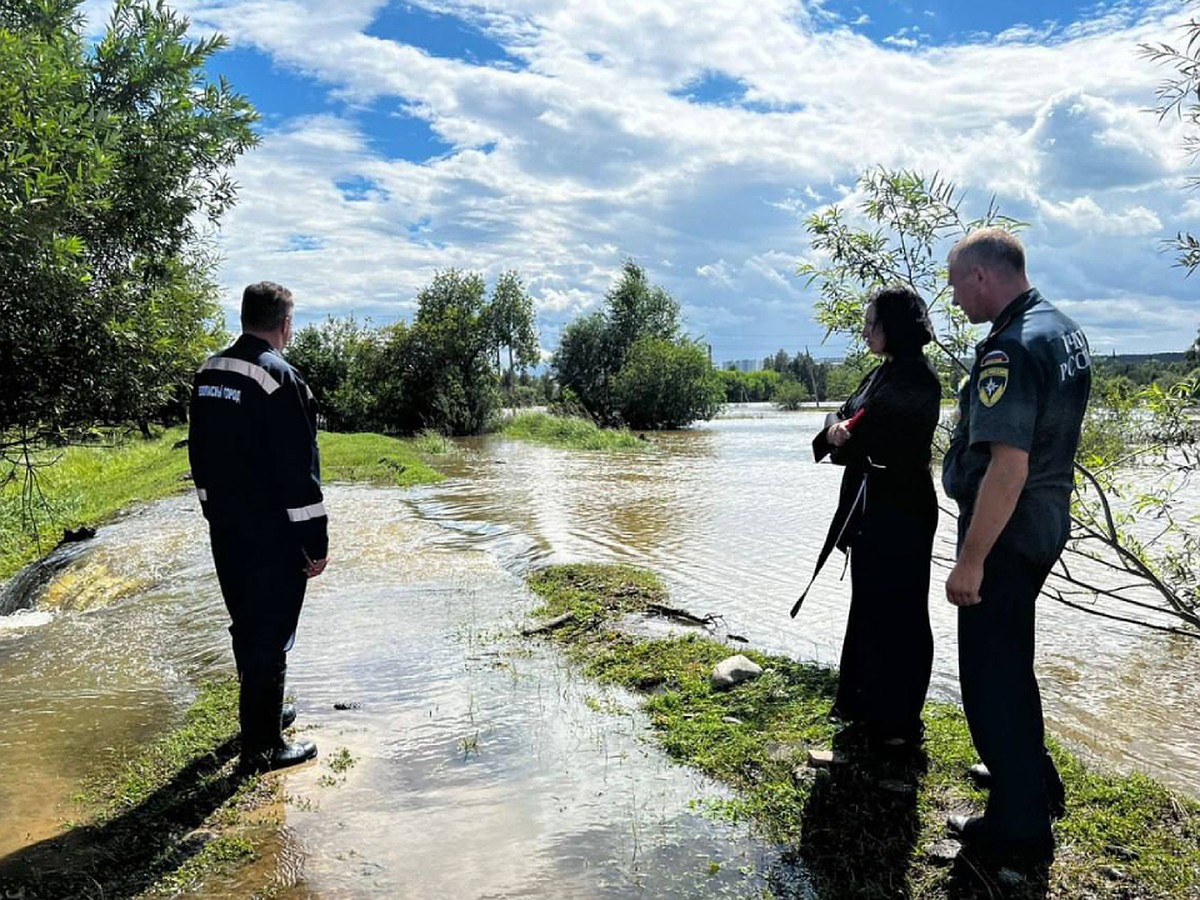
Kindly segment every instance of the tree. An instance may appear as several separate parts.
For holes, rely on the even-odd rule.
[[[140,421],[178,400],[193,370],[224,333],[211,274],[216,261],[196,223],[217,222],[236,194],[224,171],[254,141],[252,107],[225,85],[202,84],[205,60],[225,43],[218,37],[192,42],[186,36],[188,22],[160,3],[118,0],[104,37],[89,51],[85,46],[75,0],[0,4],[0,195],[0,431],[23,446],[75,426]]]
[[[383,352],[382,336],[367,324],[360,324],[352,317],[341,319],[330,317],[321,325],[309,325],[297,332],[286,352],[288,360],[300,370],[317,400],[327,428],[333,431],[364,431],[378,427],[381,418],[377,399],[380,362],[378,358]]]
[[[93,48],[84,41],[78,0],[0,1],[0,299],[0,483],[21,478],[31,528],[37,533],[38,470],[54,463],[36,451],[50,440],[60,444],[81,428],[137,422],[146,435],[153,415],[181,416],[192,372],[225,335],[212,274],[216,264],[201,224],[215,225],[235,199],[235,187],[224,172],[237,156],[256,142],[253,107],[226,84],[206,84],[205,61],[226,42],[220,37],[190,41],[187,21],[158,1],[117,0],[105,34]]]
[[[405,431],[432,428],[451,434],[473,434],[483,430],[498,406],[497,378],[492,364],[495,334],[490,311],[485,300],[485,284],[482,275],[451,269],[436,273],[433,281],[418,294],[418,310],[413,324],[405,336],[404,349],[407,355],[404,383],[409,419],[401,422]]]
[[[782,382],[774,398],[775,405],[784,410],[792,411],[799,410],[805,402],[811,399],[811,394],[806,386],[791,379],[788,379]]]
[[[1077,609],[1154,629],[1200,638],[1200,544],[1188,526],[1189,507],[1177,491],[1196,469],[1197,435],[1190,413],[1197,385],[1186,382],[1168,387],[1155,383],[1136,394],[1136,403],[1128,403],[1124,384],[1102,385],[1111,403],[1091,405],[1076,463],[1077,474],[1070,541],[1043,593]],[[858,184],[865,196],[860,212],[866,225],[851,225],[837,206],[808,219],[813,246],[826,257],[823,263],[802,262],[800,270],[821,286],[816,312],[829,331],[856,338],[860,332],[866,297],[876,287],[894,282],[908,285],[926,297],[935,313],[944,384],[954,383],[966,370],[960,359],[971,343],[971,332],[953,310],[945,309],[948,293],[943,262],[951,242],[977,227],[994,224],[1015,228],[1019,223],[1000,214],[991,202],[983,216],[969,221],[959,215],[959,198],[953,185],[935,177],[877,169],[864,175]],[[842,375],[837,366],[828,376],[831,397],[843,390]],[[1129,463],[1136,458],[1143,471],[1131,479]],[[1148,533],[1145,515],[1152,510],[1156,524]]]
[[[603,312],[595,312],[571,322],[563,329],[558,350],[552,360],[557,380],[563,389],[570,391],[592,417],[603,420],[612,413],[608,395],[608,381],[614,373],[611,361],[608,356],[607,322]]]
[[[621,277],[605,296],[608,330],[609,350],[616,369],[620,369],[624,362],[625,355],[636,341],[647,336],[670,341],[678,337],[680,327],[679,318],[679,302],[663,288],[649,283],[642,267],[628,259],[623,265]]]
[[[850,397],[861,381],[867,370],[867,357],[860,355],[850,357],[846,362],[836,364],[829,368],[827,376],[827,390],[826,399],[841,402]]]
[[[1172,71],[1157,87],[1155,110],[1161,120],[1173,115],[1184,123],[1183,150],[1193,161],[1200,153],[1200,18],[1194,17],[1179,28],[1181,44],[1153,42],[1140,44],[1141,56]],[[1200,264],[1200,239],[1190,233],[1181,231],[1166,241],[1167,248],[1175,252],[1177,264],[1191,274]],[[1200,186],[1200,176],[1193,176],[1188,180],[1191,187]]]
[[[1022,223],[1000,214],[993,200],[979,218],[967,219],[960,214],[961,199],[954,185],[936,174],[931,177],[912,171],[877,168],[862,174],[857,185],[863,197],[858,209],[863,225],[855,224],[845,210],[835,205],[808,218],[806,226],[820,261],[803,261],[798,272],[819,286],[820,298],[815,306],[818,321],[827,328],[827,336],[835,333],[850,338],[853,354],[864,349],[861,332],[867,299],[876,288],[901,284],[914,290],[927,302],[932,320],[938,325],[934,358],[948,397],[963,371],[960,360],[973,348],[975,334],[962,311],[951,305],[944,260],[947,246],[978,227],[996,226],[1018,229]]]
[[[826,385],[829,369],[829,365],[822,363],[817,363],[807,349],[802,353],[798,352],[789,365],[789,371],[797,382],[805,386],[809,391],[812,399],[819,401],[824,400],[826,396]]]
[[[621,418],[632,429],[679,428],[699,419],[706,420],[715,415],[724,401],[725,389],[720,377],[709,361],[706,346],[687,340],[671,340],[644,334],[629,349],[624,363],[614,380],[614,393]]]
[[[787,351],[781,348],[774,355],[764,358],[762,365],[763,369],[777,372],[781,374],[788,372],[791,360]]]
[[[564,328],[553,364],[560,386],[602,425],[643,423],[635,427],[673,427],[716,414],[709,398],[721,383],[709,374],[712,370],[706,348],[680,336],[679,303],[667,291],[648,282],[644,270],[631,260],[624,263],[620,277],[605,295],[605,309],[576,320]],[[657,377],[647,369],[650,359],[670,368]],[[652,397],[650,384],[671,392],[669,396]],[[622,373],[630,359],[636,365],[622,378]],[[692,410],[691,418],[680,419],[681,410]],[[704,367],[696,367],[697,354],[703,357]]]
[[[533,302],[516,271],[507,271],[501,274],[493,288],[490,310],[498,369],[501,365],[499,355],[502,348],[508,348],[508,367],[506,381],[508,387],[511,406],[515,394],[514,361],[522,370],[539,362],[540,357]]]

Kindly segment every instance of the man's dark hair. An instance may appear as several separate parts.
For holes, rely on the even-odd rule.
[[[878,289],[869,300],[875,305],[877,325],[883,330],[885,344],[884,352],[896,356],[911,355],[920,352],[921,348],[933,340],[933,333],[926,304],[917,293],[907,287],[895,286]]]
[[[247,286],[243,292],[240,317],[243,330],[266,332],[271,332],[281,327],[284,321],[291,313],[293,306],[292,294],[289,290],[274,282],[264,281]]]

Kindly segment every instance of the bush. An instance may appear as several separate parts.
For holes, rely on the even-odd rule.
[[[635,429],[677,428],[697,420],[709,420],[721,408],[725,395],[725,389],[720,377],[710,364],[706,348],[689,341],[673,341],[644,336],[634,343],[630,349],[624,365],[614,381],[613,392],[620,415],[628,426]]]
[[[791,411],[799,410],[803,404],[811,400],[811,393],[807,387],[793,380],[784,379],[775,393],[774,403],[778,408]]]

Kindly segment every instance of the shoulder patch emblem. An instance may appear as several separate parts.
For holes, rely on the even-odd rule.
[[[980,370],[977,383],[980,402],[986,407],[990,408],[1000,401],[1006,390],[1009,371],[1007,367],[993,365]]]
[[[992,350],[985,354],[980,361],[981,368],[986,368],[990,366],[1005,366],[1009,364],[1009,356],[1002,350]]]

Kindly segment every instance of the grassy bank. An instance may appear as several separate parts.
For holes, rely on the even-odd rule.
[[[586,419],[556,416],[537,412],[527,412],[518,414],[503,421],[499,432],[510,437],[565,449],[590,450],[619,450],[644,449],[649,445],[647,441],[627,429],[603,429]]]
[[[622,567],[572,565],[552,567],[530,575],[529,585],[545,602],[534,614],[547,620],[571,613],[573,619],[547,633],[590,678],[636,691],[654,726],[654,737],[669,755],[735,788],[735,798],[712,807],[715,813],[751,821],[761,835],[791,850],[816,880],[823,898],[924,898],[942,900],[1005,897],[1080,900],[1194,898],[1200,895],[1200,804],[1176,796],[1143,776],[1122,777],[1091,772],[1062,748],[1052,747],[1067,784],[1068,814],[1055,828],[1059,851],[1050,870],[1014,884],[962,853],[953,863],[939,862],[932,850],[945,838],[944,820],[948,812],[980,812],[985,795],[966,782],[965,769],[976,761],[961,710],[945,704],[927,705],[925,753],[917,757],[873,757],[854,733],[839,730],[829,719],[837,674],[826,668],[729,646],[700,635],[658,640],[630,635],[617,627],[621,617],[667,601],[663,587],[651,574]],[[726,692],[714,692],[708,680],[714,664],[735,652],[742,652],[764,668],[763,676]],[[806,764],[808,749],[832,749],[845,756],[847,763],[817,770]]]
[[[0,580],[9,576],[51,548],[60,540],[63,530],[100,524],[133,503],[155,500],[189,488],[187,450],[175,445],[186,437],[186,426],[167,430],[151,441],[130,437],[105,446],[79,446],[43,451],[38,455],[38,493],[33,508],[37,516],[35,523],[28,520],[22,500],[23,482],[18,478],[0,487]],[[375,434],[320,434],[324,481],[363,481],[404,486],[434,482],[442,477],[421,460],[435,448],[431,441],[406,441]]]
[[[138,752],[103,781],[91,785],[78,799],[80,816],[87,822],[0,859],[0,888],[6,897],[37,898],[101,898],[175,894],[206,876],[238,866],[255,855],[253,833],[265,823],[247,824],[245,812],[277,797],[278,784],[270,778],[240,776],[236,771],[237,685],[229,681],[205,684],[181,727]]]

